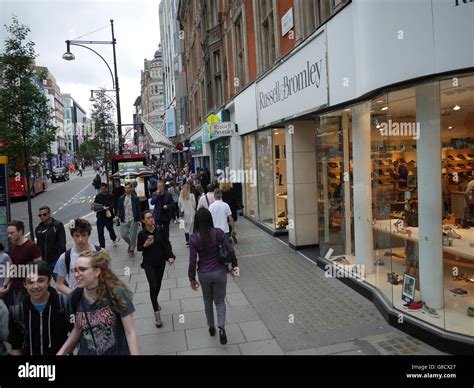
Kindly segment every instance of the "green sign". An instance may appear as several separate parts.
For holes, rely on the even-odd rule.
[[[191,142],[192,152],[193,156],[195,154],[201,154],[202,152],[202,138],[200,138]]]

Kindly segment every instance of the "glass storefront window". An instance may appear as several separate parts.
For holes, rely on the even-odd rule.
[[[274,180],[273,148],[272,143],[272,133],[270,129],[256,132],[257,159],[258,185],[259,219],[259,222],[273,229],[275,228],[275,211]]]
[[[256,169],[256,156],[255,135],[251,134],[243,137],[244,164],[244,168],[248,173],[253,172],[249,175],[254,177],[253,173]],[[256,220],[258,215],[257,200],[257,182],[251,182],[247,179],[245,182],[245,209],[244,207],[245,214],[255,220]]]
[[[444,296],[445,328],[450,331],[474,336],[474,249],[470,244],[474,244],[474,81],[474,76],[469,77],[450,78],[440,82],[441,129],[442,187],[443,219],[443,242]]]
[[[230,137],[223,137],[213,141],[214,153],[214,161],[215,171],[219,170],[225,171],[226,167],[229,167],[229,161]]]
[[[320,251],[324,256],[331,247],[334,251],[333,256],[343,255],[348,263],[353,264],[355,260],[353,253],[353,235],[352,196],[352,182],[351,149],[350,110],[346,110],[323,115],[318,118],[316,135],[317,139],[317,171],[319,190],[319,231]]]
[[[274,179],[275,205],[275,210],[276,230],[287,230],[288,224],[288,205],[287,182],[286,156],[285,132],[284,128],[277,128],[272,130],[273,139],[273,162],[275,174]]]

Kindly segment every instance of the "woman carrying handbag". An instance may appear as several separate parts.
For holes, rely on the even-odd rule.
[[[225,301],[227,281],[227,265],[220,260],[226,260],[223,256],[228,255],[232,266],[231,275],[239,275],[239,270],[234,250],[222,230],[214,227],[211,214],[207,208],[202,208],[197,211],[194,222],[195,232],[190,237],[190,258],[188,274],[192,289],[197,292],[199,284],[196,280],[196,266],[202,288],[205,311],[210,335],[214,337],[216,330],[214,321],[213,302],[215,303],[217,312],[220,343],[224,345],[227,341],[225,329],[225,320],[226,310]]]

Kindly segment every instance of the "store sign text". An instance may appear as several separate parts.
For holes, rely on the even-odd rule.
[[[233,122],[213,122],[210,126],[210,134],[213,138],[215,137],[232,136],[235,132],[235,123]]]
[[[282,80],[275,83],[275,87],[268,92],[264,93],[260,91],[259,95],[259,109],[262,110],[267,108],[276,103],[283,102],[291,96],[296,94],[311,86],[320,87],[323,64],[323,60],[321,59],[311,64],[306,60],[306,68],[297,74],[292,76],[284,76]]]

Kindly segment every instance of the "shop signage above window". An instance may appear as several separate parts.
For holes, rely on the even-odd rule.
[[[328,104],[328,90],[326,54],[326,33],[324,29],[320,34],[306,44],[288,59],[257,83],[256,95],[258,126],[261,127],[316,110]]]
[[[230,121],[230,116],[228,110],[223,110],[214,115],[214,113],[208,117],[205,123],[202,128],[202,139],[204,143],[208,143],[215,139],[222,137],[226,137],[231,136],[235,133],[235,123]]]
[[[211,131],[211,136],[213,137],[232,136],[235,132],[235,123],[233,122],[223,122],[221,123],[217,122],[213,122],[210,127]]]

